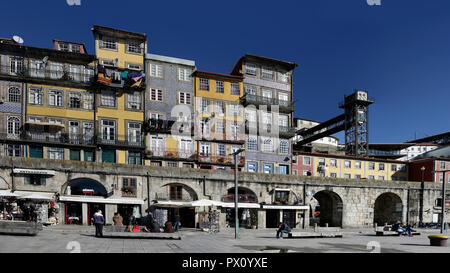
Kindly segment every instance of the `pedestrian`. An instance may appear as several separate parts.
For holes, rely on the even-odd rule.
[[[411,224],[408,223],[406,227],[406,231],[409,237],[412,237],[413,236],[412,233],[413,230]]]
[[[164,231],[166,233],[173,233],[174,231],[172,225],[173,224],[169,221],[168,220],[165,224]]]
[[[114,215],[113,220],[115,226],[123,226],[123,217],[119,214],[121,213],[116,212]]]
[[[96,237],[103,237],[103,233],[104,217],[101,210],[98,210],[94,215],[94,223],[96,230],[95,238]]]
[[[180,219],[180,215],[176,214],[178,215],[175,215],[175,219],[173,228],[175,229],[173,230],[177,232],[179,231],[180,223],[181,225]]]
[[[291,228],[286,224],[282,222],[279,225],[279,227],[277,231],[276,237],[280,239],[283,239],[283,234],[285,233],[289,233],[291,230]]]

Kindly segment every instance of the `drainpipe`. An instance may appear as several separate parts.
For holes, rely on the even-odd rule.
[[[206,192],[206,176],[204,176],[203,179],[203,195],[210,198],[210,200],[212,200],[212,196],[211,195],[207,195]]]
[[[407,208],[406,223],[409,224],[410,218],[410,189],[408,186],[407,193]]]
[[[306,206],[306,183],[304,183],[303,186],[303,205]],[[307,215],[306,216],[306,212],[305,210],[303,214],[302,229],[305,229],[306,225],[305,223]]]
[[[150,211],[150,176],[148,171],[146,176],[147,178],[147,203],[148,207],[147,211],[147,215],[149,215]]]
[[[15,181],[14,168],[14,164],[12,164],[11,173],[12,182],[11,185],[11,192],[14,193],[15,189]]]

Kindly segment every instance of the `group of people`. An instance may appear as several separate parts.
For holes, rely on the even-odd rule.
[[[412,233],[413,232],[414,232],[413,228],[412,228],[411,224],[403,225],[402,224],[400,221],[396,221],[398,222],[393,225],[391,230],[399,233],[399,235],[407,235],[411,237],[413,236]]]
[[[152,214],[149,213],[147,216],[142,218],[143,232],[153,232],[157,233],[161,232],[161,228],[158,222],[154,220]],[[95,237],[103,237],[103,227],[105,223],[105,220],[101,210],[98,210],[94,215],[92,219],[96,230]],[[164,232],[169,233],[178,232],[180,225],[180,216],[176,214],[175,219],[173,226],[171,221],[167,221],[164,226]],[[127,231],[132,232],[140,232],[139,226],[136,225],[136,218],[132,215],[130,215],[129,220],[127,227]],[[113,218],[113,222],[115,226],[123,226],[123,218],[120,214],[116,212]]]

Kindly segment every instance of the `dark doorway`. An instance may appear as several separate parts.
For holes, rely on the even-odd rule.
[[[180,217],[181,228],[185,227],[186,228],[195,228],[195,208],[191,207],[185,207],[181,208],[170,208],[168,211],[168,221],[171,221],[173,225],[175,220],[175,216],[178,214]]]
[[[296,221],[296,211],[292,210],[284,210],[283,213],[283,222],[289,226],[289,227],[294,228],[295,228],[296,224],[295,219]]]
[[[133,209],[134,205],[122,204],[121,204],[117,206],[117,212],[121,215],[123,219],[122,224],[126,226],[130,224],[130,216],[133,215]]]
[[[378,226],[383,226],[386,224],[393,224],[398,221],[402,222],[403,211],[403,207],[401,198],[397,195],[393,193],[383,193],[376,199],[374,209],[374,223],[377,223]]]
[[[276,209],[267,209],[266,212],[266,228],[278,228],[280,219],[280,210]]]
[[[82,204],[80,203],[66,203],[64,204],[65,212],[65,224],[77,224],[82,225]]]
[[[95,203],[89,203],[88,206],[88,225],[92,225],[93,223],[92,219],[93,219],[94,214],[99,210],[101,210],[104,217],[105,217],[105,221],[106,223],[105,210],[105,204]]]
[[[342,215],[343,205],[342,200],[339,195],[334,192],[325,190],[317,193],[313,196],[318,202],[319,206],[316,207],[316,211],[314,212],[315,220],[311,221],[311,223],[318,222],[321,227],[325,227],[328,224],[329,227],[342,227]]]

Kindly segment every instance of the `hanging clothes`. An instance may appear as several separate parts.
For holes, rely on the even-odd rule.
[[[131,87],[140,87],[143,81],[142,77],[140,80],[133,84],[132,85]]]
[[[128,78],[128,73],[126,72],[121,72],[121,79],[123,80],[127,80]]]

